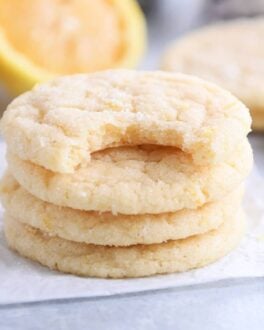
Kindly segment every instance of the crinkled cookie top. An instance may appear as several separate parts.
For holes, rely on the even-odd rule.
[[[62,77],[48,83],[36,86],[33,90],[20,96],[11,103],[4,115],[1,124],[1,130],[7,142],[9,150],[21,158],[42,166],[55,172],[68,173],[74,172],[76,168],[88,162],[92,152],[115,146],[150,144],[170,146],[176,147],[191,155],[197,164],[210,164],[222,161],[230,157],[236,147],[246,136],[250,129],[251,119],[247,108],[232,95],[228,92],[212,84],[191,76],[176,73],[131,71],[127,70],[113,70],[102,72]]]

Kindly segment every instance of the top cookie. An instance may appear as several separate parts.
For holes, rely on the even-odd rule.
[[[10,151],[25,160],[29,160],[34,163],[56,172],[67,173],[72,173],[76,168],[90,159],[90,153],[110,147],[125,145],[156,144],[176,147],[192,155],[194,161],[198,164],[208,164],[222,161],[230,157],[236,147],[245,137],[250,130],[251,119],[246,107],[228,92],[212,84],[191,76],[180,74],[160,72],[141,72],[125,70],[114,70],[97,73],[64,77],[42,85],[37,86],[31,91],[20,96],[10,104],[2,119],[1,130],[7,142]]]
[[[228,89],[244,102],[248,107],[256,112],[261,111],[264,113],[264,44],[263,40],[264,32],[264,18],[253,19],[240,19],[227,23],[223,23],[207,27],[183,37],[168,49],[163,58],[161,65],[163,69],[183,72],[189,74],[193,74],[218,84],[223,87]]]

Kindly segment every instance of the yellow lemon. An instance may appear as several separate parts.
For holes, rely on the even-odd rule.
[[[132,67],[136,65],[142,55],[145,44],[145,20],[136,0],[7,0],[0,0],[0,79],[16,94],[31,88],[36,83],[47,80],[57,75],[94,71],[118,67]]]

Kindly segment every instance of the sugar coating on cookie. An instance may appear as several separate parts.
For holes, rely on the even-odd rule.
[[[52,269],[83,276],[101,277],[105,278],[110,277],[115,278],[138,277],[175,272],[181,272],[204,266],[215,261],[230,252],[239,242],[245,231],[245,221],[243,212],[240,210],[230,218],[225,219],[224,223],[217,230],[213,230],[207,233],[180,240],[170,241],[166,243],[147,245],[137,245],[129,247],[107,247],[74,242],[65,240],[58,237],[52,237],[44,233],[39,230],[21,223],[10,216],[6,214],[4,226],[6,238],[9,246],[23,256],[36,261]]]
[[[191,155],[196,164],[209,164],[225,161],[246,136],[250,129],[251,120],[247,108],[228,92],[215,85],[191,76],[180,74],[161,72],[146,72],[123,70],[114,70],[90,74],[69,76],[60,78],[48,83],[37,86],[31,91],[20,96],[10,104],[1,121],[1,131],[11,151],[22,159],[27,160],[56,172],[71,173],[88,162],[92,153],[106,148],[127,145],[155,144],[176,147]]]
[[[155,146],[121,147],[109,149],[92,154],[91,160],[85,167],[81,167],[72,174],[54,173],[30,162],[22,160],[13,154],[8,153],[7,157],[9,169],[20,185],[32,194],[45,201],[61,206],[65,206],[88,211],[111,212],[115,214],[144,214],[148,213],[155,214],[166,212],[174,212],[184,208],[194,209],[208,202],[221,199],[243,182],[251,170],[253,160],[251,147],[246,139],[241,145],[237,145],[236,150],[230,158],[224,162],[210,166],[197,166],[192,160],[191,156],[175,148]]]
[[[73,241],[93,244],[115,246],[126,246],[138,244],[146,244],[161,243],[170,240],[182,239],[188,237],[204,233],[217,228],[223,223],[224,219],[231,217],[240,206],[244,188],[241,186],[218,202],[206,204],[200,208],[195,210],[184,209],[174,213],[164,213],[156,215],[151,214],[137,215],[136,216],[122,215],[115,216],[109,212],[105,213],[95,212],[80,211],[64,207],[59,207],[53,204],[41,201],[22,188],[10,174],[6,174],[2,180],[0,190],[1,200],[7,212],[21,222],[47,233],[51,236],[56,236]]]
[[[192,74],[216,83],[229,90],[246,104],[250,109],[264,113],[264,44],[263,40],[264,32],[264,18],[254,18],[250,19],[240,19],[225,23],[221,23],[203,28],[199,30],[186,35],[175,42],[165,53],[162,60],[161,67],[166,70],[178,71],[188,74]],[[254,118],[254,111],[253,114],[253,126],[258,125],[258,120]],[[263,119],[260,125],[264,127]]]

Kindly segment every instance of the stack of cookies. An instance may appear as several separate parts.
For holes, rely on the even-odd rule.
[[[122,70],[115,70],[85,75],[63,77],[36,87],[31,91],[20,96],[10,104],[1,122],[1,129],[7,143],[8,170],[1,182],[1,198],[6,210],[5,221],[5,234],[9,246],[21,254],[53,269],[85,276],[123,278],[184,271],[203,266],[216,260],[230,252],[239,242],[245,230],[245,220],[241,205],[244,181],[252,167],[252,153],[247,138],[251,122],[248,109],[231,94],[212,84],[187,75],[161,72],[141,72]]]

